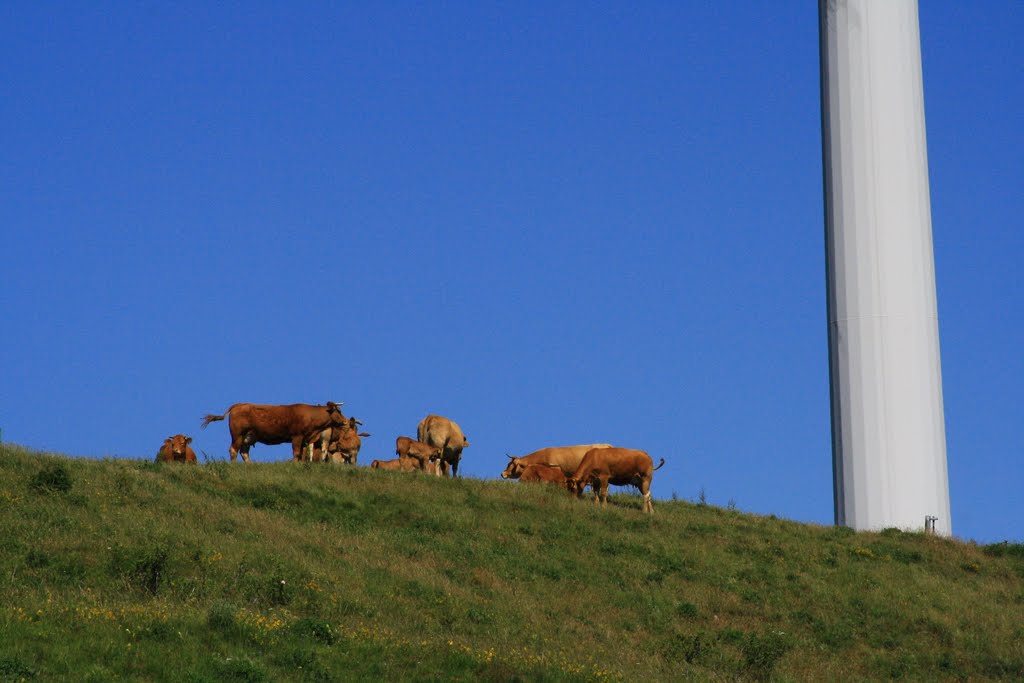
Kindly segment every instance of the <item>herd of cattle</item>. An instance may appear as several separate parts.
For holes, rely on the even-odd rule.
[[[245,463],[250,462],[249,450],[255,443],[274,444],[291,443],[295,461],[356,464],[362,438],[371,434],[359,431],[360,420],[342,415],[340,403],[328,402],[324,405],[297,404],[280,406],[242,403],[233,405],[222,415],[209,414],[202,419],[201,428],[227,418],[231,437],[230,458],[234,463],[239,453]],[[503,479],[556,484],[579,498],[587,486],[592,486],[595,501],[606,505],[609,484],[636,486],[643,497],[643,512],[653,512],[650,489],[654,471],[664,465],[664,457],[656,468],[645,451],[613,447],[610,443],[572,446],[544,448],[522,457],[509,456],[509,463],[501,474]],[[456,476],[463,450],[470,445],[458,424],[443,416],[429,415],[418,424],[416,439],[400,435],[396,440],[396,460],[373,460],[371,468],[409,472],[418,471],[441,476]],[[197,463],[190,437],[179,434],[165,440],[156,457],[158,462]]]

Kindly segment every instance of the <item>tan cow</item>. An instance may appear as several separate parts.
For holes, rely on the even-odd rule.
[[[277,444],[291,442],[293,449],[293,458],[297,461],[301,460],[302,447],[327,428],[340,427],[348,424],[337,403],[329,402],[325,406],[302,404],[280,405],[266,405],[243,403],[233,405],[222,415],[207,415],[200,424],[204,428],[212,422],[228,418],[229,428],[232,440],[229,451],[231,462],[235,461],[240,452],[245,463],[249,463],[249,449],[254,443]]]
[[[441,457],[435,461],[435,476],[448,476],[448,467],[451,466],[452,477],[456,476],[463,449],[470,446],[458,424],[447,418],[436,415],[428,415],[419,423],[417,431],[417,440],[433,447],[441,449]]]
[[[544,464],[557,465],[566,477],[571,476],[576,470],[586,453],[590,450],[596,448],[611,448],[611,444],[589,444],[572,446],[543,448],[525,456],[519,457],[508,456],[510,461],[501,475],[502,479],[519,478],[528,466],[536,464]]]
[[[560,468],[556,465],[542,464],[534,464],[527,466],[519,477],[520,483],[543,483],[554,484],[564,489],[568,490],[567,479]]]
[[[399,436],[396,440],[396,448],[395,452],[401,459],[414,459],[417,469],[428,472],[428,468],[433,468],[433,462],[440,458],[442,453],[442,448],[432,446],[405,436]]]
[[[595,494],[595,502],[607,505],[608,484],[636,486],[640,491],[644,500],[642,508],[644,512],[653,512],[653,505],[651,501],[650,487],[654,471],[664,465],[664,457],[656,468],[651,458],[645,451],[620,448],[600,448],[587,451],[579,466],[567,482],[569,492],[581,497],[587,485],[592,486]]]
[[[405,472],[414,471],[418,468],[417,461],[411,458],[399,458],[390,460],[373,460],[370,466],[371,469],[378,469],[394,471],[400,471]]]
[[[192,464],[197,464],[197,459],[195,452],[189,445],[192,441],[192,438],[181,434],[166,438],[156,457],[156,462],[180,462]]]

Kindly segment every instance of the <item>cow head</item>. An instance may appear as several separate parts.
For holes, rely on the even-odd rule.
[[[326,404],[326,408],[329,420],[329,426],[335,426],[342,427],[347,425],[348,421],[342,413],[340,407],[344,403],[337,403],[329,401]]]
[[[527,464],[523,462],[522,458],[516,457],[506,454],[510,461],[504,470],[501,474],[502,479],[510,479],[508,478],[518,479],[526,468]]]
[[[185,461],[188,444],[192,443],[192,438],[181,434],[166,438],[165,442],[171,453],[174,460],[180,459]]]
[[[586,480],[573,478],[574,477],[568,477],[565,482],[565,486],[570,495],[574,495],[578,497],[581,497],[587,484]]]

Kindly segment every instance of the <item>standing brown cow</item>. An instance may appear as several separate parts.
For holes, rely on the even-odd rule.
[[[302,404],[280,405],[267,405],[243,403],[233,405],[222,415],[207,415],[200,424],[204,428],[210,423],[228,418],[231,437],[230,456],[232,463],[240,452],[243,459],[248,464],[250,447],[257,442],[272,445],[290,442],[293,448],[293,458],[297,461],[301,460],[302,445],[327,428],[347,426],[347,420],[341,412],[338,403],[328,402],[325,406]]]
[[[588,451],[577,469],[567,482],[569,491],[581,497],[586,486],[592,485],[596,502],[607,505],[608,484],[637,486],[643,496],[644,502],[642,508],[644,512],[653,512],[650,491],[650,487],[654,471],[664,465],[664,457],[656,468],[651,458],[645,451],[620,448],[601,448]]]
[[[436,415],[428,415],[419,423],[417,431],[417,440],[433,447],[441,449],[441,455],[435,462],[435,476],[448,476],[448,468],[450,464],[452,471],[451,477],[456,476],[463,449],[470,446],[458,424],[447,418]]]
[[[442,449],[410,438],[405,436],[399,436],[396,440],[396,448],[395,453],[402,459],[411,459],[415,461],[416,468],[422,471],[427,471],[434,461],[441,457]]]
[[[188,445],[192,442],[192,438],[181,434],[166,438],[156,457],[156,462],[180,462],[192,464],[198,463],[195,451]]]
[[[550,447],[541,449],[522,457],[508,456],[510,461],[501,475],[502,479],[515,478],[520,478],[526,468],[535,464],[542,464],[557,465],[566,477],[571,476],[576,470],[586,453],[590,450],[596,448],[611,448],[611,444],[591,444],[561,447]]]

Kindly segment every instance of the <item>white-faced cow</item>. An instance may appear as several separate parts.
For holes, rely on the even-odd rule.
[[[395,453],[402,459],[410,459],[414,461],[417,469],[424,471],[432,470],[434,461],[441,457],[442,451],[441,447],[435,447],[423,442],[404,436],[399,436],[396,440],[396,448]]]
[[[158,462],[180,462],[194,464],[197,462],[196,454],[189,444],[192,442],[192,438],[181,434],[166,438],[155,459]]]
[[[231,435],[230,458],[233,463],[238,453],[248,464],[250,447],[257,442],[272,445],[291,442],[293,450],[293,458],[297,461],[301,460],[302,447],[327,428],[347,426],[348,422],[341,411],[338,403],[329,402],[324,406],[303,404],[281,405],[267,405],[243,403],[233,405],[222,415],[207,415],[200,424],[204,429],[209,423],[227,418]]]
[[[441,449],[441,457],[435,461],[435,476],[448,476],[448,467],[451,466],[451,476],[456,477],[463,449],[470,446],[458,424],[447,418],[436,415],[428,415],[419,423],[417,431],[417,439],[433,447]]]
[[[543,448],[525,456],[519,457],[508,456],[510,461],[500,476],[504,479],[518,479],[529,465],[539,464],[557,465],[566,477],[571,476],[576,470],[585,455],[589,450],[597,448],[611,448],[611,444],[590,444],[572,446]]]
[[[587,451],[579,466],[567,482],[570,493],[574,493],[580,498],[587,485],[593,486],[596,502],[607,505],[608,484],[637,486],[643,496],[643,512],[653,512],[650,491],[650,487],[654,471],[664,465],[664,457],[656,468],[651,458],[645,451],[620,448],[600,448]]]

